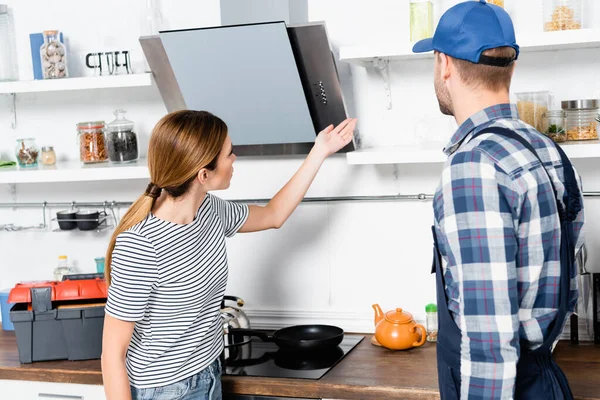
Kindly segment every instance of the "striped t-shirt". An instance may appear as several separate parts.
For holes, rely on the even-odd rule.
[[[118,236],[112,258],[111,284],[109,289],[106,313],[120,320],[136,322],[127,354],[126,365],[131,385],[138,388],[160,387],[174,383],[200,372],[219,357],[223,349],[223,335],[220,317],[220,306],[226,287],[228,269],[225,237],[232,237],[246,221],[248,214],[248,206],[223,200],[207,193],[192,223],[186,224],[177,224],[162,220],[150,214],[141,222]]]

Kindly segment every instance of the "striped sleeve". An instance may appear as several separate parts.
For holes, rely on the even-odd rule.
[[[156,252],[152,243],[145,237],[136,233],[127,231],[122,233],[118,236],[112,256],[111,269],[111,280],[105,312],[117,319],[134,322],[143,319],[147,306],[149,296],[158,279],[157,261]]]
[[[213,200],[214,208],[223,225],[225,237],[230,237],[234,236],[244,224],[248,218],[249,212],[248,205],[224,200],[213,195],[211,198]]]

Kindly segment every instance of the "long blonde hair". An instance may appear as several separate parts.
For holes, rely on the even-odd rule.
[[[216,166],[218,158],[227,135],[227,125],[221,119],[206,111],[183,110],[170,113],[163,117],[154,127],[149,144],[148,155],[148,166],[150,174],[151,184],[148,190],[135,201],[123,217],[112,235],[106,255],[105,279],[110,284],[111,267],[112,255],[118,235],[134,226],[145,219],[152,210],[158,196],[163,189],[171,197],[176,198],[185,194],[201,169],[206,168],[212,171]],[[157,190],[149,190],[151,186]]]

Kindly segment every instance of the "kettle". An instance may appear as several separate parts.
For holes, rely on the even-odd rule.
[[[251,341],[251,337],[238,334],[229,333],[232,328],[237,328],[250,329],[250,323],[248,318],[244,311],[240,310],[245,304],[243,299],[235,296],[229,296],[225,295],[221,304],[221,316],[222,320],[225,344],[226,347],[240,345],[248,343]],[[238,307],[225,303],[227,302],[235,302]]]
[[[425,343],[427,336],[425,328],[421,325],[415,323],[411,314],[399,308],[397,308],[384,314],[381,308],[377,303],[372,306],[375,311],[375,327],[376,325],[375,337],[376,341],[384,347],[394,350],[404,350],[421,346]]]

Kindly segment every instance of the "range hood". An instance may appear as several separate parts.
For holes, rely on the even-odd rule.
[[[206,110],[220,117],[227,123],[236,154],[242,156],[307,154],[314,143],[316,134],[330,124],[336,125],[347,118],[334,59],[329,46],[325,25],[320,23],[288,26],[283,22],[262,23],[160,32],[160,35],[141,37],[140,42],[168,112],[184,109]],[[341,151],[354,150],[352,142]]]

